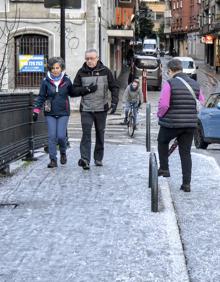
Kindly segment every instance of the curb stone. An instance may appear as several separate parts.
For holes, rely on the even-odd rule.
[[[171,254],[170,254],[173,259],[173,266],[172,264],[173,271],[174,281],[178,282],[188,282],[190,281],[187,269],[184,253],[180,235],[177,221],[177,217],[175,212],[173,203],[170,191],[170,188],[167,179],[161,178],[159,180],[159,185],[161,192],[162,199],[164,207],[164,211],[167,223],[168,241],[169,239],[170,250]]]

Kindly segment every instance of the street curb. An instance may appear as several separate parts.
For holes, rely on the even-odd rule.
[[[172,258],[172,265],[174,280],[172,281],[181,282],[188,282],[190,281],[187,269],[186,262],[185,258],[179,230],[178,225],[177,217],[175,211],[173,201],[171,196],[170,189],[167,179],[163,178],[159,178],[159,185],[161,193],[161,197],[163,202],[165,216],[167,225],[168,239],[168,243],[170,247],[170,254]]]

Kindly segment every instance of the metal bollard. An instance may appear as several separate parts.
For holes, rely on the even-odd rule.
[[[147,101],[147,70],[143,69],[142,74],[142,88],[143,98],[143,102],[146,103]]]
[[[147,152],[150,152],[151,148],[151,136],[150,132],[151,116],[151,107],[150,103],[147,103],[146,106],[146,148]]]
[[[155,153],[150,152],[149,167],[149,186],[151,189],[151,211],[154,212],[158,212],[158,169],[156,157]]]

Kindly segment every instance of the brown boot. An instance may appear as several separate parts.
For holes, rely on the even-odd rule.
[[[51,160],[47,167],[49,168],[53,168],[57,167],[57,161],[52,159]]]
[[[67,163],[67,158],[65,153],[63,153],[62,155],[61,153],[60,162],[62,165],[63,165]]]

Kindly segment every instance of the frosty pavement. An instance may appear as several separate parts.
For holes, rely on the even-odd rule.
[[[183,243],[187,259],[187,263],[190,276],[192,282],[219,282],[220,280],[220,196],[220,169],[214,158],[194,153],[192,155],[193,162],[192,185],[192,189],[191,193],[180,193],[179,188],[181,184],[181,175],[179,158],[176,151],[171,157],[170,161],[171,169],[171,177],[169,181],[169,185],[172,192],[172,197],[175,205]]]
[[[132,145],[115,145],[107,144],[105,150],[104,167],[91,166],[91,171],[84,171],[77,166],[79,155],[78,143],[68,150],[68,164],[53,170],[47,169],[48,156],[41,156],[38,161],[27,166],[12,177],[1,183],[0,188],[0,201],[2,205],[0,209],[0,281],[42,281],[53,282],[60,281],[87,282],[141,282],[188,281],[184,257],[173,210],[168,187],[164,186],[161,190],[160,213],[150,213],[150,190],[147,186],[148,176],[148,156],[144,146]],[[3,204],[13,204],[8,206]]]

